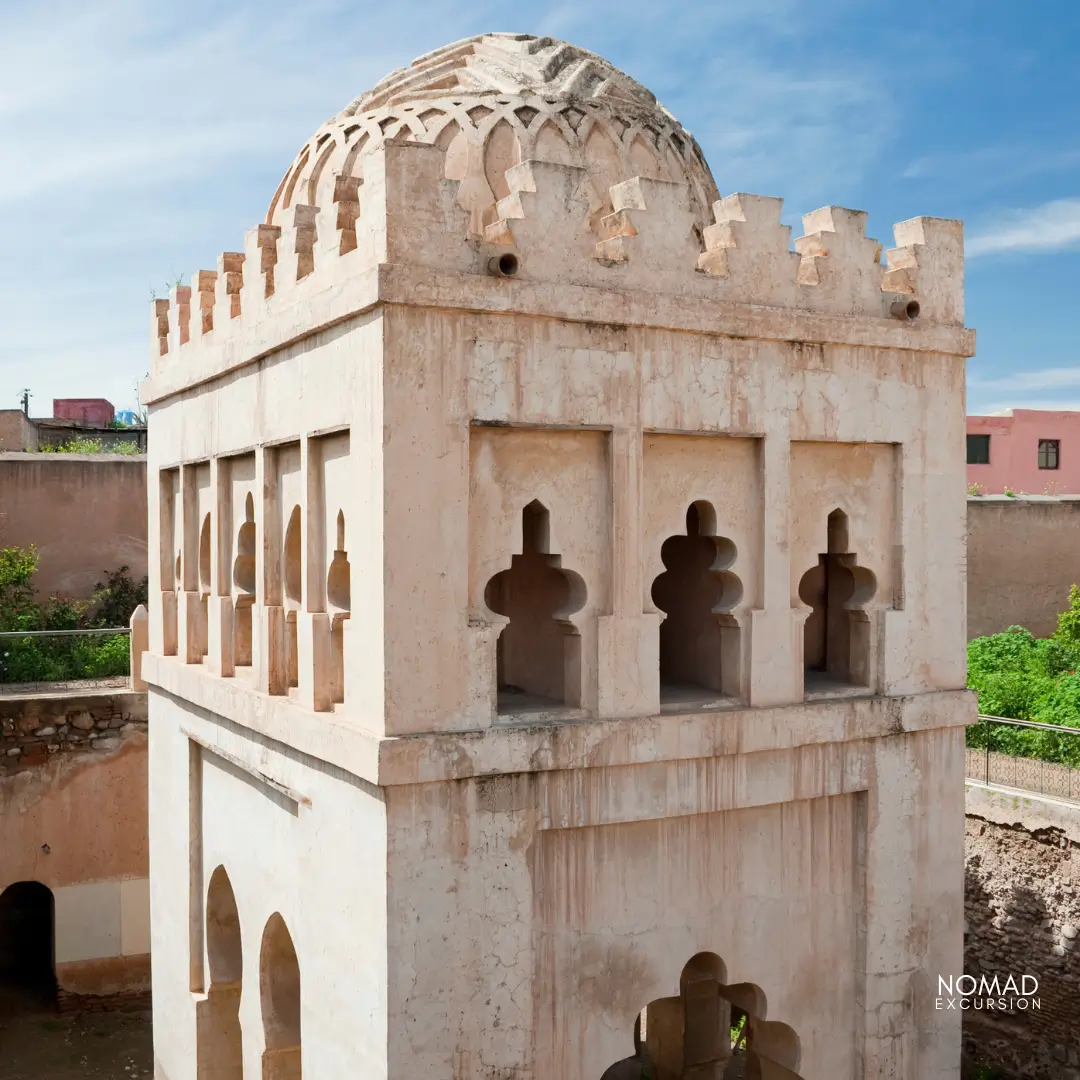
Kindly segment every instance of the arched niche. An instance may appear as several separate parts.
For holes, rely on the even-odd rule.
[[[234,623],[234,663],[238,666],[251,666],[252,660],[253,608],[256,597],[256,581],[257,567],[256,550],[257,538],[253,497],[250,492],[245,496],[244,519],[239,528],[236,539],[236,554],[233,564]]]
[[[732,569],[739,554],[733,541],[718,534],[715,509],[708,501],[694,501],[686,510],[685,533],[668,537],[661,547],[661,558],[665,569],[652,583],[651,600],[665,615],[660,627],[659,659],[661,703],[668,704],[709,701],[722,697],[737,697],[740,691],[741,629],[733,611],[743,597],[742,582]]]
[[[331,702],[344,703],[344,624],[350,614],[351,592],[351,571],[346,548],[344,513],[339,509],[336,519],[336,545],[327,575],[327,599],[331,638]]]
[[[877,584],[874,573],[858,563],[858,554],[850,550],[849,519],[842,509],[836,508],[828,514],[826,551],[818,555],[817,563],[803,574],[799,586],[799,598],[810,610],[804,625],[804,685],[808,694],[846,687],[870,687],[872,681],[871,628],[867,607],[876,594]]]
[[[301,510],[299,505],[293,505],[285,531],[283,549],[283,580],[285,600],[286,656],[287,686],[298,687],[298,639],[297,620],[302,600],[302,590],[303,570],[302,561]]]
[[[218,1080],[243,1080],[242,1031],[239,1014],[242,986],[243,963],[241,930],[237,906],[231,883],[224,867],[219,865],[211,876],[206,899],[206,942],[209,985],[206,998],[197,1003],[196,1050],[198,1075],[214,1076]]]
[[[263,933],[260,954],[260,996],[264,1033],[263,1075],[279,1080],[301,1080],[301,985],[299,964],[292,938],[282,916],[275,912],[268,920]]]
[[[204,515],[200,530],[198,563],[199,577],[199,593],[201,609],[200,642],[201,654],[206,657],[208,650],[208,600],[213,590],[211,578],[212,572],[212,528],[211,515],[208,513]]]
[[[564,706],[577,707],[581,705],[581,638],[570,617],[584,606],[588,594],[582,577],[562,567],[561,556],[550,552],[550,511],[536,499],[522,509],[522,552],[512,555],[510,568],[493,575],[485,588],[485,603],[490,610],[509,619],[495,646],[499,713]]]

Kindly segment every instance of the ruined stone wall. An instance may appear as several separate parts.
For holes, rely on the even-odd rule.
[[[1080,1076],[1080,853],[1065,829],[1037,822],[1009,824],[972,815],[970,801],[966,827],[965,898],[965,973],[975,976],[1036,976],[1041,1008],[1007,1014],[972,1009],[965,1012],[963,1024],[965,1056],[971,1066],[986,1064],[1002,1069],[1006,1076],[1039,1080],[1078,1080]]]
[[[1002,631],[1010,625],[1023,625],[1038,637],[1054,633],[1058,613],[1066,608],[1070,586],[1080,580],[1080,498],[1047,498],[969,497],[967,504],[968,535],[967,560],[968,639]]]
[[[42,765],[52,756],[90,751],[105,752],[116,750],[124,738],[133,732],[147,730],[147,706],[145,693],[122,692],[69,697],[65,692],[47,694],[0,697],[0,777]]]

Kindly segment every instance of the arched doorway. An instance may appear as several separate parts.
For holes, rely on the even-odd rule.
[[[212,874],[207,894],[206,913],[206,936],[209,983],[206,999],[199,1003],[197,1013],[197,1075],[200,1080],[243,1080],[242,1039],[239,1010],[242,987],[242,943],[238,911],[230,881],[224,867],[219,865]]]
[[[298,960],[291,936],[281,915],[275,912],[268,921],[264,930],[260,954],[260,991],[264,1031],[263,1080],[301,1080],[301,992]]]
[[[54,965],[54,897],[49,887],[35,881],[24,881],[10,885],[0,896],[0,1013],[49,1009],[55,1007],[57,988]]]

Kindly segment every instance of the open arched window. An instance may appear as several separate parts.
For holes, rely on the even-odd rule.
[[[819,555],[817,564],[809,569],[800,580],[799,597],[811,610],[804,625],[804,684],[808,694],[847,686],[868,687],[871,681],[870,634],[869,617],[865,609],[876,593],[876,578],[868,568],[858,565],[858,556],[850,550],[848,516],[837,507],[829,514],[827,524],[827,550]]]
[[[586,600],[586,587],[579,575],[562,567],[560,555],[551,553],[549,511],[535,499],[522,510],[523,552],[512,555],[510,568],[493,576],[485,589],[485,602],[491,610],[510,619],[497,641],[496,656],[499,713],[581,705],[581,643],[579,633],[569,616],[581,609]]]
[[[732,611],[742,598],[742,582],[731,569],[737,558],[736,546],[730,539],[717,535],[715,511],[709,502],[699,501],[691,504],[686,513],[686,532],[664,540],[660,555],[666,570],[653,581],[652,599],[665,615],[660,628],[660,690],[662,703],[699,702],[740,694],[740,626]]]

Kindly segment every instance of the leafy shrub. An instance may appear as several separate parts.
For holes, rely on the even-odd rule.
[[[90,601],[51,597],[42,603],[36,602],[32,580],[39,560],[35,548],[0,548],[0,631],[25,631],[92,629],[126,626],[136,606],[147,601],[147,581],[133,582],[127,565],[106,575],[106,581],[97,585]],[[127,675],[129,671],[129,643],[127,635],[105,634],[50,637],[21,637],[0,639],[0,682],[42,682]]]
[[[978,691],[981,714],[1033,721],[1068,728],[1080,728],[1080,595],[1080,587],[1071,586],[1068,608],[1059,615],[1057,629],[1051,637],[1039,640],[1023,627],[1013,626],[1000,633],[972,640],[968,647],[968,686]],[[968,729],[968,745],[1002,752],[1080,767],[1080,737],[1001,725],[980,724]]]

